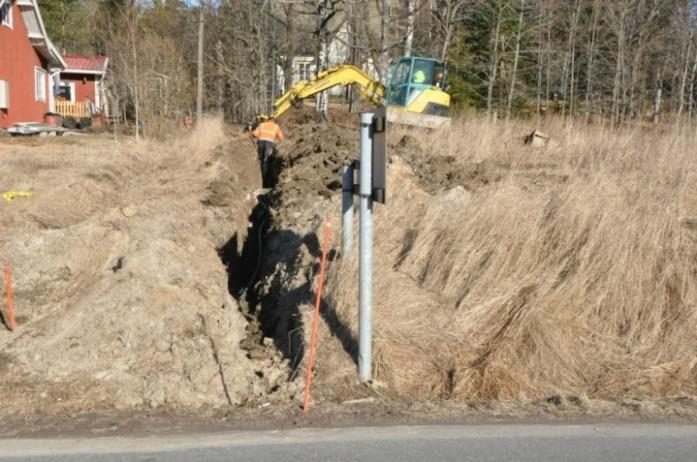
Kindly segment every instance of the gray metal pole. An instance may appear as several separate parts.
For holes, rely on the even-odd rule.
[[[360,182],[359,186],[360,202],[360,240],[359,277],[359,344],[358,367],[359,377],[362,382],[366,383],[371,381],[372,358],[372,283],[373,225],[372,209],[373,207],[372,192],[372,142],[370,132],[373,119],[373,113],[360,113]]]
[[[342,251],[343,255],[348,256],[352,255],[353,241],[354,202],[353,196],[354,194],[354,169],[353,164],[342,168]]]

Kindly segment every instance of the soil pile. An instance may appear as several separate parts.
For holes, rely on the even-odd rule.
[[[253,191],[260,185],[252,144],[240,134],[224,134],[221,122],[208,120],[191,135],[166,142],[121,143],[102,138],[31,141],[9,145],[0,158],[0,190],[33,190],[32,198],[0,203],[4,261],[13,266],[19,328],[16,333],[0,332],[0,385],[3,391],[0,402],[4,412],[29,414],[112,409],[226,407],[288,396],[286,364],[272,350],[251,360],[241,346],[248,324],[230,293],[228,275],[218,253],[221,246],[240,252],[247,233],[247,217],[255,203]]]

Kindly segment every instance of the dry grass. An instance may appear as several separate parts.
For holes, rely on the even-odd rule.
[[[629,130],[618,132],[580,125],[573,127],[554,122],[541,128],[559,142],[543,150],[522,146],[522,136],[534,127],[524,124],[505,127],[471,119],[420,140],[421,158],[415,164],[427,164],[433,157],[454,155],[453,172],[462,174],[462,189],[430,195],[423,192],[410,171],[398,165],[391,169],[391,204],[377,208],[376,238],[375,339],[376,375],[404,398],[501,399],[535,398],[557,393],[581,394],[593,398],[641,397],[654,398],[697,393],[697,213],[695,137],[674,131]],[[335,264],[329,277],[329,301],[355,333],[355,258]]]

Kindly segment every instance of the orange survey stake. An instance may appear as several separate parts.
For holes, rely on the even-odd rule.
[[[12,278],[12,269],[9,267],[5,267],[5,280],[6,284],[7,304],[8,326],[11,331],[15,331],[17,327],[16,322],[14,307],[13,285]]]
[[[329,246],[331,235],[331,220],[327,217],[324,229],[321,261],[320,270],[318,277],[318,285],[315,304],[312,321],[310,347],[308,358],[306,382],[305,384],[303,409],[306,413],[309,409],[310,403],[311,389],[316,350],[317,346],[317,337],[319,324],[319,320],[321,300],[324,282],[325,271],[327,263]]]

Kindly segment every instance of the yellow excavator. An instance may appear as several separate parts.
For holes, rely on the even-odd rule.
[[[388,122],[405,125],[429,128],[438,128],[450,125],[450,95],[444,90],[445,78],[445,64],[435,59],[416,57],[402,57],[395,66],[387,88],[354,65],[342,65],[320,73],[312,79],[299,82],[274,102],[273,112],[268,115],[260,115],[257,119],[262,120],[271,117],[278,118],[292,108],[300,106],[305,99],[339,85],[355,85],[362,96],[376,106],[388,106]]]

